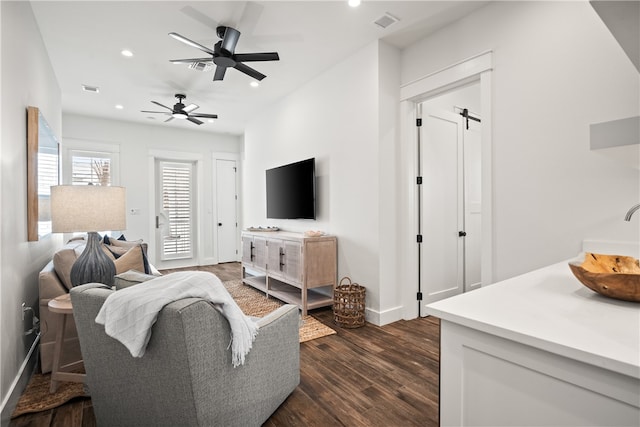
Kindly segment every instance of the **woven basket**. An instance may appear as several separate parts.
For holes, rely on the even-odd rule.
[[[334,322],[339,326],[345,328],[355,328],[363,326],[365,322],[365,300],[366,288],[355,283],[352,283],[350,277],[345,277],[340,280],[339,284],[334,291],[333,306]]]

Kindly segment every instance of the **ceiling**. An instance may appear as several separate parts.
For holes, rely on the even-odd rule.
[[[170,127],[178,127],[217,133],[242,134],[247,122],[283,97],[374,40],[379,38],[401,49],[485,5],[484,1],[365,1],[357,8],[348,7],[346,0],[334,1],[79,1],[31,1],[32,7],[58,81],[61,87],[63,112]],[[248,84],[254,79],[233,69],[228,70],[223,81],[213,81],[213,71],[196,71],[185,65],[172,64],[168,60],[207,56],[203,52],[169,37],[168,32],[174,32],[210,48],[218,41],[215,30],[218,24],[234,27],[242,32],[235,53],[278,51],[280,61],[248,63],[267,76],[256,89]],[[162,111],[152,100],[172,108],[176,93],[186,94],[185,105],[193,103],[199,106],[195,113],[218,114],[217,120],[199,125],[183,120],[175,120],[165,123],[166,115],[142,113],[141,110]],[[385,29],[373,23],[386,12],[399,20]],[[82,85],[99,86],[99,93],[83,92]],[[133,51],[132,58],[121,55],[122,49]]]

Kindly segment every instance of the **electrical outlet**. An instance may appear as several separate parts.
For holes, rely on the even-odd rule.
[[[25,313],[30,312],[31,314],[30,325],[25,326],[25,330],[24,334],[29,335],[33,333],[37,333],[39,330],[40,323],[38,318],[35,314],[35,312],[32,307],[28,306],[23,302],[21,305],[22,310],[21,311],[21,317],[24,324],[25,318]]]

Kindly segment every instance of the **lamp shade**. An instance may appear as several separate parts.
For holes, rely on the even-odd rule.
[[[57,233],[72,232],[87,232],[105,230],[126,230],[126,196],[124,187],[88,185],[78,186],[63,185],[51,187],[51,209],[52,231]]]

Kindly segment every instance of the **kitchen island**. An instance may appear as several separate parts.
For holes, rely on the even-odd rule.
[[[640,304],[607,298],[593,292],[581,284],[572,274],[566,262],[562,262],[455,297],[427,305],[427,314],[441,318],[440,422],[444,426],[482,425],[503,426],[536,425],[565,425],[640,426]]]

